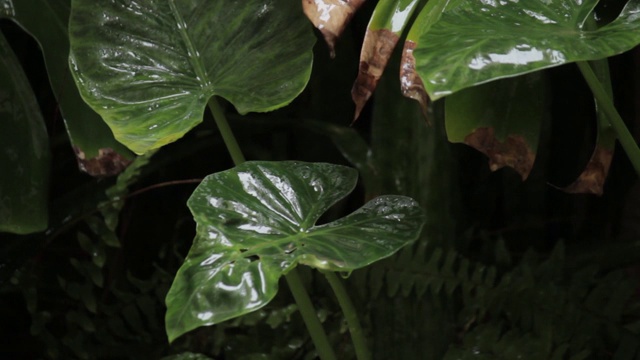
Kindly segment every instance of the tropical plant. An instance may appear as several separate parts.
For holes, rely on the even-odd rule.
[[[0,0],[3,18],[0,46],[3,115],[0,129],[0,203],[0,231],[5,232],[1,284],[5,310],[17,304],[23,312],[2,314],[7,320],[22,324],[7,354],[38,358],[298,359],[319,357],[323,359],[640,359],[637,277],[632,276],[638,255],[631,185],[640,170],[640,150],[622,118],[634,104],[619,79],[631,69],[632,49],[640,43],[640,2],[548,1],[409,0],[292,2],[285,0],[210,1]],[[488,170],[474,152],[450,143],[466,143],[490,158]],[[309,21],[319,29],[331,51],[317,45]],[[349,128],[352,109],[346,94],[351,86],[357,123]],[[547,186],[568,181],[585,162],[586,168],[566,187]],[[613,157],[617,139],[629,158]],[[571,197],[560,192],[597,194],[602,198]],[[282,277],[292,293],[277,291]],[[31,62],[40,47],[43,61]],[[28,332],[38,344],[19,338]],[[489,174],[507,165],[515,170]]]

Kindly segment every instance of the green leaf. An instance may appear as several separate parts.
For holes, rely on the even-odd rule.
[[[448,138],[451,142],[464,143],[475,148],[489,157],[491,171],[495,171],[505,166],[513,167],[525,181],[534,165],[542,122],[548,114],[545,80],[541,72],[515,78],[501,80],[466,89],[450,96],[445,100],[446,112],[446,127]]]
[[[166,327],[170,341],[199,326],[210,325],[245,314],[266,305],[276,294],[279,278],[299,264],[332,271],[352,271],[389,256],[418,237],[424,222],[423,212],[414,200],[403,196],[384,196],[376,198],[346,217],[324,225],[315,225],[321,215],[333,205],[352,191],[357,181],[357,171],[342,166],[320,163],[282,162],[247,162],[233,169],[208,176],[195,191],[187,203],[197,223],[197,234],[187,259],[178,272],[167,297]]]
[[[38,104],[27,79],[15,55],[3,35],[0,32],[0,169],[0,228],[0,232],[10,232],[20,234],[26,234],[46,230],[48,223],[48,194],[50,159],[49,142],[45,125]]]
[[[429,95],[434,100],[465,88],[500,78],[510,77],[571,62],[601,59],[629,50],[640,43],[640,0],[630,0],[617,19],[607,25],[595,30],[587,29],[585,23],[598,0],[566,0],[490,1],[467,0],[450,10],[445,10],[438,22],[422,35],[414,52],[417,70]]]
[[[114,132],[116,138],[137,153],[143,153],[176,140],[202,121],[204,109],[210,96],[218,95],[232,102],[240,113],[270,111],[288,104],[303,90],[310,76],[314,36],[302,13],[299,1],[294,4],[287,0],[247,0],[240,3],[233,0],[152,1],[148,0],[73,0],[70,24],[71,58],[72,70],[83,97],[104,119]]]
[[[61,113],[64,119],[66,127],[81,169],[94,176],[103,176],[114,175],[122,171],[128,164],[133,154],[115,139],[111,131],[98,114],[89,108],[80,96],[70,71],[68,61],[69,44],[67,26],[70,10],[70,0],[0,0],[0,17],[6,17],[14,21],[37,40],[43,52],[52,89],[59,103]]]

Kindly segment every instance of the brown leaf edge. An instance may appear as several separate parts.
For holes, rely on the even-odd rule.
[[[419,103],[425,118],[429,122],[427,111],[429,102],[429,98],[421,78],[419,76],[416,71],[416,63],[413,52],[417,45],[414,41],[409,40],[405,42],[402,53],[400,71],[401,92],[404,96],[415,100]]]
[[[536,155],[529,146],[523,136],[511,134],[502,142],[495,137],[495,130],[491,127],[482,127],[476,129],[470,134],[465,137],[464,143],[476,149],[489,157],[489,167],[493,172],[505,166],[511,167],[521,175],[523,181],[527,179],[534,164]]]
[[[355,13],[366,0],[302,0],[302,4],[304,13],[312,23],[322,34],[330,50],[331,59],[335,57],[335,44]]]
[[[359,69],[358,75],[351,92],[353,100],[356,106],[354,121],[358,118],[366,103],[376,89],[378,82],[384,71],[399,39],[398,35],[387,29],[372,30],[368,29],[366,33],[361,51]]]
[[[74,150],[80,170],[94,177],[105,177],[118,175],[127,168],[127,166],[133,161],[126,158],[111,148],[100,148],[97,156],[93,158],[87,159],[85,153],[77,147],[74,147]]]
[[[559,189],[568,193],[577,194],[593,194],[601,196],[603,193],[604,184],[606,180],[614,153],[614,149],[609,149],[597,145],[591,157],[584,170],[573,183],[566,187]]]

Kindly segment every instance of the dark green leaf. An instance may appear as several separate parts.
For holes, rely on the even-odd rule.
[[[48,223],[48,194],[50,157],[48,136],[38,104],[27,79],[17,59],[3,35],[0,34],[0,195],[0,232],[11,232],[21,234],[26,234],[46,230]]]
[[[446,98],[446,128],[448,137],[451,142],[462,142],[475,148],[489,157],[491,170],[495,171],[505,166],[512,167],[522,176],[523,180],[527,178],[534,164],[542,122],[548,114],[547,101],[544,78],[540,72],[512,79],[505,79],[467,89]]]
[[[123,145],[116,141],[111,131],[98,114],[91,110],[81,98],[69,69],[68,60],[69,44],[67,26],[70,10],[70,0],[0,0],[0,17],[7,17],[16,22],[37,40],[43,52],[52,89],[59,103],[61,112],[81,169],[94,176],[116,175],[126,167],[133,155]]]
[[[299,264],[332,271],[349,271],[366,266],[395,252],[418,237],[424,221],[423,212],[414,200],[403,196],[384,196],[376,198],[346,217],[324,225],[315,225],[322,214],[354,188],[358,173],[350,168],[331,164],[291,162],[248,162],[233,169],[208,176],[196,190],[188,202],[197,224],[197,235],[188,257],[179,271],[167,296],[166,328],[171,341],[182,334],[197,327],[221,322],[255,310],[267,304],[276,295],[279,278]]]
[[[414,52],[417,70],[429,95],[434,100],[465,88],[500,78],[509,77],[572,62],[605,58],[628,50],[640,43],[640,0],[630,0],[618,18],[611,23],[598,29],[592,30],[586,28],[585,23],[598,0],[577,1],[573,0],[484,1],[468,0],[461,2],[455,9],[445,10],[438,22],[422,35]]]
[[[210,97],[218,94],[233,103],[240,113],[269,111],[288,104],[304,89],[310,75],[314,37],[302,13],[299,2],[292,3],[287,0],[247,0],[240,3],[233,0],[158,1],[144,0],[73,0],[70,28],[72,69],[83,98],[104,118],[120,141],[139,154],[174,141],[202,121],[204,109]]]

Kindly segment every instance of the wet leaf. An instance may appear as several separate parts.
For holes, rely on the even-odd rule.
[[[460,0],[430,0],[422,9],[416,18],[406,38],[402,53],[400,69],[401,91],[404,96],[415,100],[420,103],[424,117],[428,119],[427,114],[427,108],[429,99],[421,79],[416,71],[416,61],[413,53],[419,41],[420,35],[427,32],[430,28],[440,17],[445,8],[453,3],[460,2]]]
[[[14,21],[34,37],[42,49],[52,89],[58,101],[61,114],[63,118],[74,150],[77,156],[79,168],[93,176],[109,176],[118,174],[127,166],[134,155],[115,139],[111,131],[98,114],[93,111],[81,98],[69,69],[68,60],[69,44],[67,26],[70,10],[70,0],[0,0],[0,17],[5,17]]]
[[[279,278],[299,264],[332,271],[350,271],[365,266],[390,255],[419,236],[424,221],[423,212],[414,200],[403,196],[385,196],[376,198],[346,217],[324,225],[315,225],[321,215],[333,205],[354,189],[358,173],[353,169],[332,164],[292,162],[248,162],[233,169],[208,176],[187,201],[197,223],[197,235],[186,260],[178,272],[167,297],[166,327],[170,342],[186,332],[201,326],[210,325],[254,311],[267,304],[276,295]]]
[[[323,35],[330,49],[331,58],[335,57],[335,44],[355,13],[366,0],[302,0],[302,3],[304,12],[312,23]]]
[[[519,77],[500,80],[464,90],[450,96],[445,100],[446,112],[446,128],[448,137],[451,142],[461,142],[473,147],[488,156],[491,170],[495,171],[505,166],[513,167],[525,181],[534,165],[542,122],[548,114],[548,110],[545,83],[542,72]]]
[[[299,2],[294,7],[288,0],[247,0],[240,4],[233,0],[154,1],[148,0],[73,0],[70,22],[71,61],[72,70],[83,97],[104,119],[112,129],[117,139],[137,153],[143,153],[175,141],[201,122],[207,101],[216,94],[232,102],[239,112],[269,111],[288,104],[304,89],[310,75],[314,37],[301,12]]]
[[[38,103],[20,64],[3,35],[0,32],[0,167],[0,232],[10,232],[20,234],[27,234],[46,230],[48,223],[48,199],[50,156],[48,136]]]
[[[571,62],[605,58],[628,50],[640,43],[640,0],[630,0],[617,19],[607,25],[591,31],[585,27],[585,22],[598,0],[576,1],[572,0],[488,1],[464,0],[457,7],[445,10],[438,22],[421,34],[418,44],[414,51],[417,70],[430,97],[434,100],[471,86],[506,77],[510,77]]]
[[[359,72],[351,93],[356,106],[354,119],[357,119],[364,106],[373,93],[381,76],[384,71],[403,30],[409,21],[419,1],[415,0],[382,0],[377,5],[372,15],[361,50]]]

